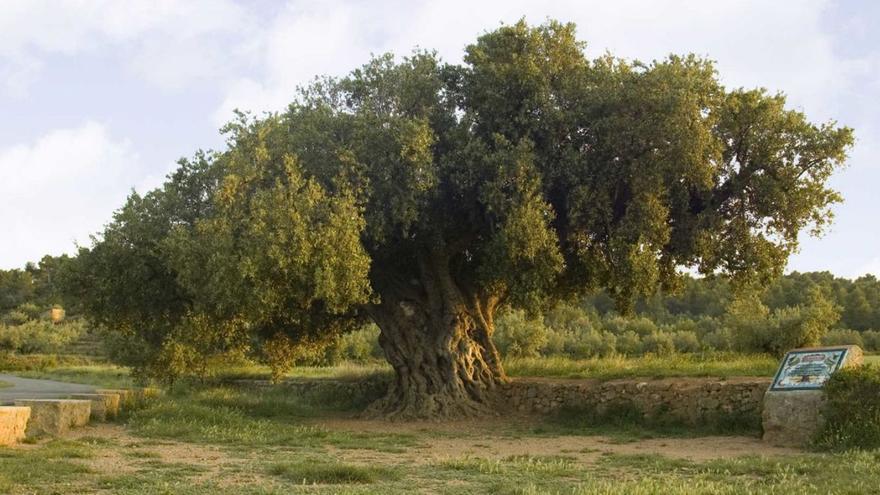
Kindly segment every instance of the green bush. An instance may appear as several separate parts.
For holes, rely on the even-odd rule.
[[[85,332],[85,325],[80,321],[70,321],[59,324],[54,324],[46,320],[35,320],[31,319],[19,325],[0,325],[0,350],[16,352],[24,354],[37,353],[57,353],[66,345],[81,337]]]
[[[614,354],[616,350],[616,338],[613,334],[606,332],[590,331],[581,335],[571,334],[573,338],[566,344],[565,349],[567,356],[577,359],[582,359],[594,357],[606,357]]]
[[[721,328],[706,334],[702,338],[702,345],[706,348],[710,350],[722,352],[727,352],[732,350],[734,346],[734,339],[731,330],[727,328]]]
[[[609,318],[604,319],[602,323],[605,330],[617,335],[630,331],[642,337],[648,336],[657,332],[658,328],[656,324],[648,318],[642,317],[627,318],[619,316],[614,316]]]
[[[674,347],[677,352],[688,353],[701,351],[701,345],[696,333],[692,331],[677,331],[671,334]]]
[[[733,331],[734,344],[737,349],[744,352],[765,352],[780,356],[792,348],[818,345],[827,330],[839,320],[839,308],[829,301],[817,288],[810,292],[806,305],[783,307],[770,312],[757,295],[753,294],[735,300],[728,306],[724,324]]]
[[[379,328],[374,324],[369,324],[358,330],[342,335],[331,347],[327,361],[332,364],[338,363],[343,361],[366,362],[379,360],[383,359],[383,352],[378,343],[378,339],[380,332]]]
[[[12,310],[3,315],[0,319],[0,324],[11,326],[16,326],[21,325],[27,323],[30,319],[27,313],[16,309],[17,310]]]
[[[0,352],[0,371],[39,371],[57,368],[61,366],[80,366],[93,364],[93,361],[89,358],[81,356],[60,356],[52,354],[48,355],[40,354],[21,355],[9,352]]]
[[[563,303],[558,305],[547,313],[544,320],[546,326],[560,332],[576,333],[580,333],[595,329],[598,318],[593,312],[586,311],[579,307]]]
[[[644,354],[667,355],[671,354],[675,352],[675,346],[671,336],[666,333],[656,333],[645,336],[642,340],[642,351]]]
[[[880,331],[868,330],[861,333],[864,344],[863,348],[868,351],[880,351]]]
[[[821,342],[822,344],[827,346],[838,345],[857,345],[863,348],[865,347],[862,335],[857,331],[846,329],[836,329],[830,331],[822,337]]]
[[[566,351],[572,340],[578,338],[572,332],[564,331],[559,331],[552,327],[547,329],[547,341],[542,350],[542,354],[548,356],[556,356],[565,355]]]
[[[513,310],[502,314],[496,321],[496,344],[501,352],[511,357],[538,357],[542,349],[548,342],[548,330],[541,319],[529,319],[523,310]]]
[[[871,366],[844,369],[834,374],[823,387],[826,398],[824,410],[825,424],[815,440],[816,447],[826,450],[872,449],[880,448],[880,368]]]
[[[617,336],[616,347],[618,353],[629,356],[634,356],[641,353],[642,345],[641,339],[638,334],[632,331],[627,331]]]

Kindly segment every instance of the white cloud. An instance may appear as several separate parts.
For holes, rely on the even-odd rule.
[[[876,277],[880,277],[880,257],[874,257],[854,271],[850,275],[853,279],[864,275],[873,275]]]
[[[121,204],[135,180],[138,158],[127,140],[113,139],[102,124],[87,122],[78,127],[51,131],[33,142],[0,149],[0,223],[3,227],[0,245],[0,268],[18,267],[45,254],[58,254],[72,251],[75,242],[86,243],[90,234],[97,232]]]
[[[37,78],[42,59],[54,55],[75,56],[102,51],[115,46],[121,65],[143,79],[167,88],[178,88],[195,81],[214,79],[239,68],[240,58],[226,57],[230,44],[242,43],[254,24],[251,12],[231,0],[130,0],[122,2],[113,0],[6,0],[0,10],[0,31],[3,35],[3,42],[0,46],[0,76],[7,82],[0,87],[10,96],[26,95],[27,86]]]

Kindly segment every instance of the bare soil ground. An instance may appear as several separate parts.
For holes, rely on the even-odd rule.
[[[405,453],[393,453],[336,449],[340,458],[356,462],[390,460],[419,464],[466,456],[501,459],[513,456],[567,456],[589,464],[603,454],[655,454],[673,458],[702,461],[746,455],[772,456],[799,453],[796,449],[771,446],[754,437],[740,436],[712,436],[692,438],[658,438],[621,442],[611,437],[599,435],[589,436],[574,435],[542,436],[495,435],[488,433],[499,428],[499,420],[472,421],[392,423],[354,419],[336,419],[315,423],[330,429],[361,432],[427,434],[433,437]],[[528,418],[517,418],[501,424],[508,426],[528,426],[532,421]]]
[[[757,438],[737,436],[716,436],[693,438],[665,438],[638,440],[621,443],[607,436],[527,436],[495,435],[488,433],[498,426],[498,421],[395,423],[348,419],[315,422],[329,429],[344,431],[380,433],[409,433],[420,437],[419,445],[400,451],[390,452],[366,449],[344,449],[328,446],[326,451],[337,460],[362,464],[428,464],[465,457],[503,459],[515,456],[563,456],[584,464],[591,464],[604,454],[654,454],[672,458],[702,461],[746,455],[774,456],[797,453],[797,450],[769,446]],[[97,455],[80,461],[95,472],[103,474],[123,474],[138,471],[146,460],[195,466],[204,470],[196,479],[214,478],[223,472],[224,484],[247,483],[251,477],[243,467],[255,460],[251,455],[208,445],[170,441],[149,440],[133,436],[122,425],[100,424],[72,431],[69,438],[107,442],[108,448],[97,449]],[[37,445],[23,445],[19,448],[37,448]],[[236,473],[232,479],[228,479],[230,473]]]

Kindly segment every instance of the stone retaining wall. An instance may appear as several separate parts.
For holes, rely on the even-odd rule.
[[[682,378],[602,381],[579,379],[566,380],[560,379],[524,378],[515,379],[499,388],[497,398],[500,412],[513,411],[526,414],[553,414],[565,409],[584,411],[599,416],[623,412],[641,415],[644,420],[689,425],[734,421],[756,426],[760,425],[763,396],[770,384],[771,378]],[[387,387],[388,377],[371,377],[363,380],[291,379],[278,384],[301,394],[318,394],[366,403],[381,397]],[[246,386],[267,386],[270,382],[262,380],[238,380],[238,384]]]
[[[752,424],[760,424],[763,396],[770,383],[770,378],[735,378],[724,380],[713,378],[676,378],[649,380],[615,380],[602,382],[593,380],[549,380],[533,378],[515,380],[501,387],[502,401],[520,412],[551,414],[564,409],[587,411],[598,416],[613,414],[637,414],[647,421],[695,425],[729,420]]]

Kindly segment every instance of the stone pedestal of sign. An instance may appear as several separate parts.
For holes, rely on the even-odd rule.
[[[832,374],[842,368],[862,365],[862,350],[857,346],[836,346],[832,347],[807,348],[795,349],[786,354],[775,377],[764,397],[762,416],[763,440],[779,446],[804,446],[811,440],[822,424],[822,409],[824,401],[823,385]]]

